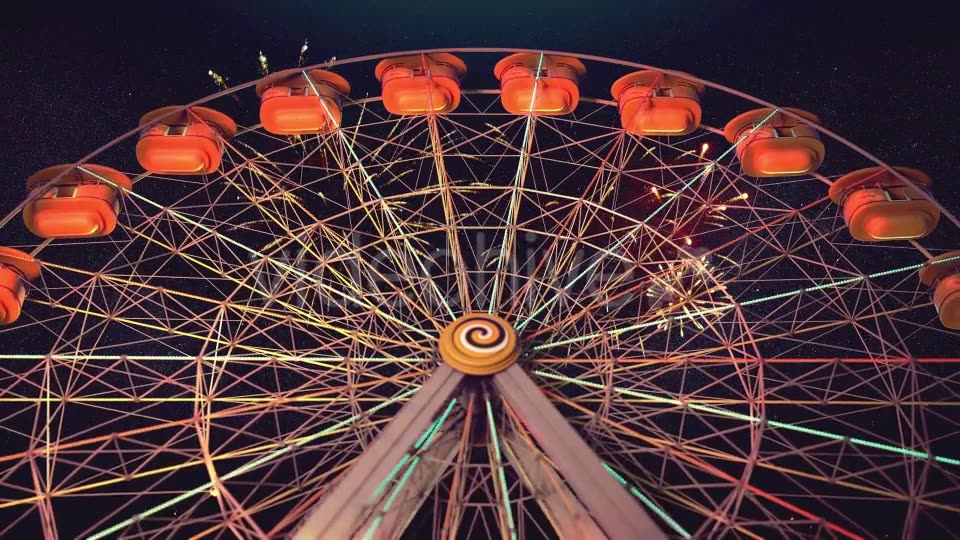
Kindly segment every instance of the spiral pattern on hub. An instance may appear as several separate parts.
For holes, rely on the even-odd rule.
[[[439,347],[440,356],[447,363],[461,372],[472,375],[492,375],[510,366],[516,359],[519,353],[516,334],[512,327],[503,319],[497,316],[488,314],[468,314],[454,321],[441,332]]]

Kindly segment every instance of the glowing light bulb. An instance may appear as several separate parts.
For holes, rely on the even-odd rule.
[[[267,75],[269,71],[268,66],[268,61],[266,56],[259,50],[258,60],[260,65],[260,70],[262,75]]]
[[[211,69],[208,70],[208,74],[214,82],[219,88],[223,90],[227,89],[226,78],[220,75],[216,72]]]
[[[308,43],[306,39],[305,39],[303,44],[300,50],[300,53],[298,61],[298,67],[302,67],[305,62],[306,58],[306,54],[308,49]]]

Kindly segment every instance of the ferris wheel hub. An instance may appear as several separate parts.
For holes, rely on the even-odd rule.
[[[499,316],[483,313],[474,313],[462,316],[451,323],[441,332],[438,346],[440,355],[444,362],[460,372],[470,375],[489,376],[504,370],[514,363],[519,355],[518,339],[515,331],[509,323]]]

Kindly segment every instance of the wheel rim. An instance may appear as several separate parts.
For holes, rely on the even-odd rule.
[[[308,499],[339,477],[436,366],[435,340],[441,328],[465,311],[499,313],[517,328],[525,355],[519,361],[605,462],[676,523],[673,534],[827,534],[855,537],[877,531],[860,509],[834,501],[834,488],[898,512],[904,532],[948,521],[957,484],[948,442],[957,430],[941,413],[956,400],[951,378],[940,378],[955,359],[936,358],[934,340],[956,336],[940,328],[914,266],[949,248],[958,221],[948,212],[935,235],[915,244],[867,245],[849,240],[826,185],[847,170],[791,179],[751,179],[741,175],[731,147],[709,126],[683,138],[643,139],[621,132],[609,101],[585,99],[572,117],[534,118],[500,113],[495,92],[467,92],[456,112],[437,118],[391,118],[372,100],[347,101],[343,129],[324,136],[287,140],[250,127],[228,144],[220,172],[204,178],[140,176],[123,205],[123,227],[107,240],[35,243],[8,214],[2,234],[33,249],[45,266],[18,325],[0,330],[12,347],[1,370],[14,439],[8,484],[27,491],[7,503],[11,523],[40,517],[51,524],[85,495],[100,496],[118,509],[84,523],[76,534],[118,529],[134,535],[170,529],[193,534],[214,526],[242,535],[287,532],[309,508]],[[440,485],[456,485],[474,497],[459,510],[443,490],[436,491],[436,522],[474,532],[506,527],[505,513],[531,530],[550,528],[515,472],[506,493],[480,473],[498,466],[463,453]],[[827,150],[853,169],[868,165],[872,158],[834,138]],[[130,138],[100,150],[97,161],[129,163]],[[507,406],[489,413],[504,430],[525,431]],[[476,389],[461,406],[480,415],[482,391]],[[382,55],[336,65],[370,69]],[[918,490],[926,494],[909,505],[898,498]],[[873,419],[880,410],[896,427]]]

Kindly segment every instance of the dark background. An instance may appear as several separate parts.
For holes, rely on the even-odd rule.
[[[134,126],[143,113],[161,105],[191,101],[217,90],[206,71],[211,68],[238,84],[258,77],[257,54],[262,49],[274,70],[294,66],[304,39],[310,39],[309,62],[407,49],[453,46],[529,47],[589,53],[686,71],[784,106],[798,106],[819,114],[827,126],[891,164],[919,167],[934,176],[935,193],[948,209],[957,210],[955,158],[959,144],[955,95],[960,91],[960,43],[950,18],[950,2],[893,3],[849,1],[781,2],[777,1],[567,0],[524,2],[520,0],[399,2],[284,0],[268,2],[174,0],[165,2],[67,3],[25,2],[5,12],[0,27],[0,132],[5,188],[0,211],[8,211],[25,192],[21,180],[41,167],[77,159]],[[479,87],[494,87],[493,77],[477,68],[467,76]]]
[[[836,0],[803,2],[715,0],[683,1],[660,0],[523,2],[519,1],[444,2],[276,0],[272,2],[192,1],[51,4],[35,1],[9,8],[0,24],[0,155],[3,161],[0,217],[24,197],[23,179],[44,166],[77,160],[135,125],[143,113],[160,106],[191,101],[218,90],[206,72],[212,68],[235,84],[258,78],[257,54],[262,50],[274,71],[295,65],[304,39],[309,39],[308,63],[384,52],[422,48],[496,46],[549,49],[594,54],[690,72],[783,106],[797,106],[819,114],[827,127],[858,144],[890,164],[920,167],[935,179],[934,195],[952,212],[960,210],[956,164],[958,147],[957,96],[960,91],[960,42],[949,13],[951,3],[891,3]],[[466,86],[491,88],[495,84],[488,66],[470,72]]]

